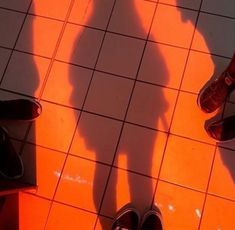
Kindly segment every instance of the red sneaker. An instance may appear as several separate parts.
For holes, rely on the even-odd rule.
[[[218,141],[226,141],[231,140],[235,138],[235,115],[234,115],[215,122],[209,124],[206,128],[206,130],[209,136],[210,136]]]
[[[212,81],[209,85],[204,87],[200,92],[198,96],[197,102],[202,111],[209,113],[213,112],[217,109],[223,104],[227,97],[235,88],[235,52],[230,63],[224,72],[216,79]]]

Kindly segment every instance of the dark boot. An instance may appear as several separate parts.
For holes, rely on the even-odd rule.
[[[15,150],[8,136],[7,132],[4,128],[0,127],[0,177],[4,178],[5,179],[17,179],[21,177],[22,177],[24,169],[23,170],[23,165],[22,160],[20,156]]]
[[[0,101],[0,119],[3,120],[28,120],[30,121],[35,119],[40,115],[42,110],[41,105],[37,101],[25,99],[15,99],[17,100],[12,100]]]

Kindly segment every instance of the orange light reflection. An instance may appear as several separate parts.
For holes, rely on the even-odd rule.
[[[215,142],[209,138],[204,130],[204,121],[210,117],[201,113],[196,104],[196,95],[182,92],[177,96],[178,91],[181,81],[183,90],[196,94],[205,82],[213,73],[215,67],[210,55],[188,50],[192,40],[197,12],[186,9],[181,9],[182,13],[177,7],[159,3],[152,27],[149,32],[154,9],[156,3],[139,0],[132,0],[140,23],[140,30],[146,34],[150,34],[150,41],[146,47],[152,50],[147,59],[151,59],[149,74],[145,80],[159,85],[159,92],[165,104],[164,110],[158,113],[153,127],[168,133],[172,121],[171,133],[211,144]],[[58,189],[55,194],[56,201],[93,212],[88,214],[77,209],[54,202],[49,216],[47,229],[75,229],[78,224],[80,229],[90,228],[96,217],[97,205],[101,200],[109,169],[108,165],[96,164],[98,150],[87,145],[86,138],[78,128],[75,135],[76,143],[70,150],[70,154],[79,155],[90,160],[87,160],[70,155],[62,173],[60,170],[63,157],[56,160],[52,168],[46,168],[46,173],[53,171],[54,175],[50,175],[49,179],[54,185],[47,188],[48,178],[43,169],[43,162],[49,165],[52,161],[51,151],[43,151],[40,147],[36,148],[38,158],[39,190],[38,194],[47,198],[51,198],[56,182],[60,179]],[[69,96],[73,94],[74,85],[70,82],[71,67],[67,64],[62,66],[55,61],[50,74],[57,76],[55,87],[58,87],[58,95],[47,93],[43,98],[67,105],[67,107],[59,106],[43,101],[43,114],[36,122],[36,144],[68,153],[80,111],[68,107],[72,105]],[[165,182],[159,182],[155,199],[163,213],[167,228],[178,226],[182,229],[191,229],[199,223],[201,217],[204,194],[172,185]],[[83,32],[87,29],[81,25],[98,25],[90,20],[95,12],[93,1],[86,0],[82,1],[75,1],[68,21],[77,24],[67,23],[56,58],[64,61],[69,62],[76,51],[74,45],[87,35]],[[32,15],[27,18],[25,28],[33,27],[33,50],[25,43],[26,33],[19,42],[17,48],[51,58],[57,43],[62,27],[62,22]],[[21,212],[20,223],[24,230],[33,225],[33,229],[43,229],[49,210],[49,201],[35,196],[21,194],[20,208]],[[131,202],[130,189],[128,181],[128,174],[126,170],[118,169],[116,189],[117,193],[116,201],[118,210],[127,203]],[[167,137],[162,133],[158,133],[153,143],[151,176],[156,177],[159,171]],[[195,30],[193,46],[209,54],[210,52],[205,39],[199,30]],[[39,95],[39,91],[45,76],[46,63],[38,57],[34,57],[40,79],[40,83],[34,95]],[[124,169],[128,169],[128,152],[122,152],[118,155],[117,166]],[[159,58],[163,60],[166,75],[160,76],[155,76],[158,66],[154,64],[156,53]],[[214,203],[221,203],[209,198],[205,206],[208,214],[204,217],[211,222],[215,213],[210,206]],[[49,14],[61,19],[66,16],[63,6],[53,0],[51,6],[57,5],[59,13],[54,15],[52,6]],[[35,1],[35,15],[44,14],[43,10],[47,2]],[[190,150],[192,142],[184,143],[173,145],[176,152],[180,152],[184,146]],[[74,62],[81,64],[91,54],[82,53]],[[96,182],[101,184],[99,191],[94,191],[97,166],[100,173]],[[170,159],[173,166],[174,160],[181,161],[185,164],[192,158]],[[222,172],[218,168],[214,173],[228,178],[228,173]],[[197,182],[198,176],[194,175],[190,180],[195,180],[196,185],[201,189],[201,184]],[[29,132],[29,141],[35,142],[34,133]],[[146,73],[140,69],[139,80],[145,77]],[[91,62],[85,67],[91,67],[95,62],[95,55]],[[167,178],[171,167],[164,172],[163,177]],[[214,183],[209,187],[213,191],[218,189]],[[183,20],[182,12],[187,15],[190,20]],[[184,179],[189,180],[186,175],[187,172],[181,172]],[[59,93],[59,87],[64,87],[63,93]],[[188,66],[184,67],[189,53]],[[159,98],[152,98],[159,105]],[[185,75],[182,82],[182,76],[185,67]],[[98,136],[100,130],[94,130]],[[203,181],[203,190],[207,181]],[[225,202],[224,207],[231,206]],[[176,109],[175,104],[177,97],[178,101]],[[156,181],[152,180],[153,188]],[[150,126],[148,122],[143,125]],[[111,156],[107,161],[110,163]],[[56,73],[52,72],[57,68]],[[189,167],[192,161],[186,166]],[[221,159],[217,159],[219,164]],[[94,197],[97,192],[96,200]],[[173,111],[174,117],[172,122]]]

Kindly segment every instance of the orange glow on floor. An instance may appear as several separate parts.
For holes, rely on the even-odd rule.
[[[234,209],[234,203],[228,201],[217,197],[212,196],[208,196],[206,203],[205,212],[204,218],[202,222],[201,229],[205,230],[212,227],[215,229],[233,229],[235,226],[234,221],[232,221],[233,217]]]
[[[46,218],[49,212],[50,205],[50,201],[28,194],[21,193],[20,196],[19,204],[20,216],[19,225],[19,229],[22,229],[29,230],[33,228],[37,230],[43,229],[43,225],[44,226],[46,222]],[[30,212],[30,216],[28,215]]]
[[[165,153],[165,157],[162,168],[160,178],[164,180],[168,181],[185,186],[202,191],[206,191],[207,186],[214,153],[215,147],[206,144],[198,143],[194,143],[190,140],[186,140],[175,136],[170,136],[168,142],[167,148]]]
[[[87,147],[85,139],[80,135],[79,136],[79,132],[76,132],[75,137],[74,139],[76,140],[76,144],[73,144],[71,149],[71,153],[74,154],[79,155],[77,156],[81,155],[87,158],[91,159],[96,160],[96,152],[93,150],[87,148],[89,147]]]
[[[216,142],[213,139],[208,136],[204,128],[204,122],[214,116],[212,115],[214,114],[206,114],[200,111],[197,106],[196,101],[196,96],[188,93],[181,92],[179,96],[178,105],[176,109],[174,118],[176,122],[173,121],[172,129],[172,133],[184,136],[188,136],[194,139],[204,141],[212,144]],[[193,117],[193,123],[191,122]],[[183,119],[184,123],[181,122]],[[214,115],[216,114],[215,112]]]
[[[51,229],[52,230],[56,227],[58,230],[69,229],[74,229],[78,228],[85,229],[87,228],[90,229],[93,227],[96,217],[94,214],[90,213],[86,213],[75,208],[60,204],[54,202],[51,211],[51,217],[47,225],[47,229]]]
[[[205,82],[205,76],[212,76],[215,67],[212,60],[211,59],[210,55],[192,51],[190,54],[184,80],[182,84],[182,89],[193,92],[198,93],[199,93],[200,89],[204,86]],[[200,68],[197,67],[200,66]],[[192,83],[193,80],[193,85]]]
[[[69,108],[57,107],[51,103],[43,102],[42,105],[44,109],[42,115],[37,119],[35,127],[35,131],[31,128],[28,139],[29,141],[35,143],[35,139],[34,134],[36,137],[36,143],[43,146],[50,148],[56,149],[62,151],[67,152],[70,144],[71,139],[75,130],[76,124],[76,120],[79,112]],[[35,133],[33,133],[36,132],[36,136]]]
[[[61,20],[65,19],[65,17],[67,13],[71,1],[69,0],[65,0],[59,4],[58,3],[56,0],[34,0],[32,5],[30,9],[30,12],[37,15],[44,16],[56,19],[61,19]]]
[[[58,21],[50,20],[48,24],[48,20],[42,17],[34,16],[28,16],[25,23],[26,23],[21,35],[17,44],[17,49],[40,55],[51,58],[55,48],[56,42],[59,36],[60,31],[62,27],[62,22]],[[32,35],[32,29],[33,30],[33,37]],[[33,41],[28,39],[32,39],[33,38]]]
[[[87,23],[94,12],[94,2],[89,0],[84,0],[82,1],[74,1],[74,4],[72,10],[70,14],[69,21],[76,22],[79,24],[85,24]]]
[[[195,226],[197,226],[200,220],[202,211],[202,205],[204,197],[204,194],[195,192],[191,190],[189,190],[171,185],[163,182],[159,184],[158,190],[156,194],[156,204],[162,211],[164,219],[164,225],[165,229],[181,228],[184,229],[196,229]]]
[[[213,8],[209,7],[212,1],[192,1],[170,0],[149,1],[137,0],[67,0],[63,1],[49,0],[33,0],[31,5],[26,1],[20,5],[16,1],[0,2],[0,51],[0,94],[2,98],[34,97],[41,101],[43,112],[27,132],[28,123],[16,126],[6,123],[11,136],[15,139],[17,144],[27,141],[22,150],[22,156],[25,166],[25,179],[32,181],[36,178],[38,189],[20,193],[19,210],[20,230],[77,229],[109,229],[117,211],[127,203],[132,203],[142,214],[151,207],[152,202],[159,206],[163,216],[165,229],[191,230],[196,229],[235,229],[232,215],[235,210],[235,171],[232,162],[234,162],[234,143],[219,145],[206,134],[205,121],[215,116],[221,117],[222,113],[218,111],[211,114],[204,114],[197,105],[197,96],[204,84],[212,77],[218,76],[230,61],[234,47],[234,22],[228,7],[215,8],[224,2],[214,3]],[[1,22],[8,22],[12,29],[3,31],[6,23]],[[36,165],[28,164],[35,159]]]
[[[157,16],[154,20],[150,38],[155,41],[162,42],[166,41],[170,44],[175,45],[182,47],[189,48],[192,37],[194,28],[194,24],[196,19],[196,12],[190,11],[184,10],[186,9],[181,9],[183,14],[187,15],[185,17],[191,19],[185,21],[182,19],[180,11],[176,8],[171,6],[159,4],[158,9]],[[171,15],[171,19],[169,20],[168,21],[169,15]],[[189,21],[191,20],[192,22]]]

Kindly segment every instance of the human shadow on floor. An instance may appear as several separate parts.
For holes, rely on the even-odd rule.
[[[127,177],[128,185],[124,184],[124,189],[129,188],[129,202],[143,211],[151,207],[154,193],[154,184],[149,176],[157,177],[152,174],[152,168],[155,163],[153,160],[157,150],[154,149],[158,136],[157,132],[154,129],[158,128],[160,121],[166,130],[165,114],[168,108],[168,104],[165,98],[162,87],[144,82],[137,82],[134,88],[133,96],[131,98],[131,90],[134,85],[134,79],[125,80],[132,85],[128,93],[124,93],[119,85],[105,86],[102,81],[112,82],[112,80],[124,81],[123,77],[117,77],[115,70],[111,73],[104,73],[94,70],[90,88],[88,90],[88,97],[95,94],[94,87],[100,87],[103,89],[99,93],[109,95],[111,96],[103,100],[99,100],[99,94],[93,97],[89,102],[89,106],[88,111],[83,111],[78,126],[78,134],[84,139],[86,146],[91,152],[95,152],[95,160],[98,162],[104,162],[108,158],[108,165],[114,163],[115,167],[110,166],[111,174],[110,178],[104,178],[104,173],[102,165],[96,164],[93,186],[93,199],[95,204],[96,210],[99,215],[114,216],[120,204],[117,203],[118,198],[122,196],[121,192],[122,188],[116,188],[119,179],[117,167],[123,167],[117,164],[118,158],[123,155],[127,160],[127,168],[134,172],[127,172]],[[142,24],[139,13],[149,13],[147,12],[137,12],[134,0],[116,1],[115,10],[124,18],[119,27],[125,27],[131,25],[138,34],[148,34]],[[157,44],[149,48],[151,60],[145,59],[159,67],[160,76],[156,75],[155,78],[161,78],[161,84],[166,85],[168,81],[168,71],[162,54]],[[125,64],[115,63],[116,57],[114,57],[116,49],[129,49],[128,45],[124,45],[119,40],[124,39],[122,35],[111,34],[117,38],[115,46],[112,46],[106,57],[111,66],[118,66],[118,70],[132,64],[133,55],[121,57]],[[88,51],[90,46],[95,39],[85,46],[80,46],[80,38],[85,35],[86,28],[83,28],[83,32],[79,33],[74,43],[73,53],[69,61],[73,64],[77,60],[86,59],[90,55]],[[128,124],[124,121],[124,128],[120,130],[123,121],[117,121],[115,113],[111,119],[106,117],[109,112],[107,108],[112,102],[117,107],[124,103],[123,115],[129,112],[131,106],[132,114],[128,119],[129,122],[138,124]],[[93,1],[93,11],[85,25],[93,25],[98,18],[104,16],[104,7],[105,1]],[[71,104],[74,104],[77,99],[77,86],[80,84],[79,79],[73,65],[70,69],[69,75],[71,84],[74,88],[71,97]],[[131,42],[143,42],[143,48],[145,42],[136,38],[124,37]],[[143,178],[134,173],[137,168],[147,176]],[[104,179],[107,184],[107,190],[103,191],[100,187]],[[103,47],[107,44],[107,33],[101,48],[101,54],[103,54]],[[99,218],[100,223],[103,229],[105,225],[104,218]],[[117,148],[116,143],[121,133],[121,141]],[[83,120],[83,117],[91,117],[91,122]],[[114,137],[115,143],[110,148],[109,144]],[[105,192],[103,201],[102,196],[98,191]],[[120,124],[117,126],[111,124],[116,122]],[[137,70],[140,62],[138,62],[135,70]],[[88,67],[96,69],[96,65]],[[141,118],[135,120],[141,113]],[[115,90],[109,90],[111,86]],[[98,113],[96,110],[91,108],[98,108]],[[102,108],[105,108],[105,112],[102,112]],[[130,106],[128,109],[129,100],[130,98]],[[147,126],[145,128],[137,125]],[[126,105],[122,100],[127,101]],[[97,56],[98,60],[102,56]],[[87,104],[85,100],[85,110]],[[98,121],[102,122],[97,125]],[[106,139],[101,136],[105,135]],[[145,73],[149,71],[145,69]]]

